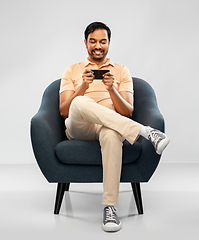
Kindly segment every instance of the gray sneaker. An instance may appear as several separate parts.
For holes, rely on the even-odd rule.
[[[117,231],[121,229],[121,223],[117,215],[117,211],[115,207],[113,206],[108,206],[104,208],[103,221],[103,225],[102,227],[104,231],[109,232],[113,232]]]
[[[168,137],[162,132],[158,130],[154,129],[150,127],[147,127],[146,129],[147,131],[149,140],[153,145],[155,149],[157,154],[161,155],[163,151],[169,143],[170,141]]]

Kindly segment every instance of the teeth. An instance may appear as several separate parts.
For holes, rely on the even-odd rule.
[[[103,51],[93,51],[97,54],[99,54]]]

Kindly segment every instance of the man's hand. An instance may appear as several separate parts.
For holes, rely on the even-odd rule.
[[[112,89],[113,85],[115,79],[113,74],[110,72],[108,72],[103,75],[104,77],[102,81],[106,86],[106,88],[108,91]]]
[[[83,82],[82,84],[86,87],[87,90],[89,87],[89,83],[90,85],[93,81],[95,77],[93,72],[91,72],[93,71],[89,69],[85,69],[85,71],[84,71],[82,76]]]

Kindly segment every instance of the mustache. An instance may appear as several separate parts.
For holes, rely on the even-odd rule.
[[[99,49],[93,49],[92,52],[95,51],[103,51],[104,52],[104,50],[102,50],[101,48]]]

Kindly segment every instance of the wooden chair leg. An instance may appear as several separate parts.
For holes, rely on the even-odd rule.
[[[69,187],[70,183],[58,183],[57,186],[56,201],[55,200],[54,214],[59,214],[59,213],[61,206],[64,194],[64,192],[69,190]]]
[[[140,183],[138,182],[136,183],[131,183],[132,187],[132,188],[134,195],[135,200],[138,211],[139,214],[143,214],[143,208],[142,201],[141,192]]]

